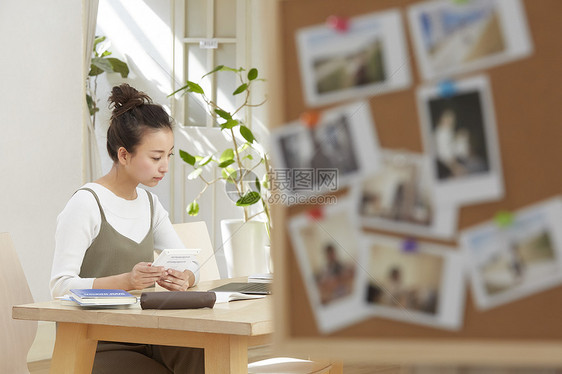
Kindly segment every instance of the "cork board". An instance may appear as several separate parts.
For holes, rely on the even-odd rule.
[[[274,206],[275,227],[272,247],[276,269],[274,291],[277,343],[288,352],[296,352],[302,349],[318,354],[326,353],[335,358],[351,358],[379,362],[395,361],[425,363],[475,363],[562,364],[562,287],[551,289],[483,312],[475,308],[468,286],[462,330],[454,332],[378,318],[371,318],[327,335],[319,334],[286,229],[286,219],[304,208]],[[562,13],[562,2],[557,0],[527,0],[523,2],[534,51],[529,57],[477,71],[488,75],[492,90],[505,187],[505,197],[498,201],[462,207],[459,213],[458,230],[489,220],[500,210],[515,210],[561,193],[562,137],[562,50],[559,40],[561,28],[558,15]],[[280,126],[298,118],[300,114],[310,109],[306,106],[301,85],[295,33],[300,28],[324,23],[331,14],[349,17],[396,8],[401,9],[412,74],[412,85],[408,89],[367,98],[373,114],[381,147],[424,152],[416,101],[416,89],[424,83],[420,77],[406,14],[407,7],[420,1],[410,0],[286,0],[274,2],[267,16],[271,23],[273,38],[271,60],[273,70],[271,85],[276,87],[272,101],[271,126]],[[458,242],[441,242],[447,245],[458,246]],[[522,354],[513,354],[519,348]]]

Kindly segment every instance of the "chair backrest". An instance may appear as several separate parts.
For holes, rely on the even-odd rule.
[[[27,366],[27,354],[35,338],[38,323],[35,321],[12,320],[12,305],[33,303],[33,298],[18,257],[9,234],[0,232],[0,332],[0,369],[0,373],[29,373]]]
[[[220,276],[214,252],[206,224],[203,220],[199,222],[193,222],[174,224],[173,226],[181,240],[187,248],[201,248],[201,251],[198,256],[198,260],[200,265],[200,281],[204,281],[220,279]]]

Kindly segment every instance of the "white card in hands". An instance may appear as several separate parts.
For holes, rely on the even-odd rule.
[[[200,251],[200,249],[191,249],[180,248],[176,249],[164,249],[151,265],[154,266],[162,266],[166,269],[172,269],[176,270],[181,271],[187,270],[192,261],[195,260],[197,255]]]

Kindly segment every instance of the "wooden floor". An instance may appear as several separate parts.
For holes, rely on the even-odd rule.
[[[357,364],[344,364],[344,374],[411,374],[407,371],[404,371],[400,366],[394,365],[377,365],[377,366]],[[249,362],[253,362],[276,356],[275,355],[270,344],[261,346],[253,347],[248,350],[248,358]],[[28,366],[30,374],[49,374],[50,360],[44,360],[29,363]]]
[[[344,374],[403,374],[404,372],[400,370],[400,366],[378,366],[376,367],[360,365],[344,365]],[[43,360],[29,363],[28,366],[30,374],[49,374],[50,360]]]
[[[344,374],[562,374],[562,369],[549,369],[513,368],[507,369],[503,368],[478,368],[456,367],[427,367],[409,368],[391,365],[383,366],[375,366],[355,364],[356,365],[344,365]],[[45,360],[29,363],[28,366],[30,374],[49,374],[50,360]]]

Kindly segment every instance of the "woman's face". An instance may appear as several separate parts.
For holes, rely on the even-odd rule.
[[[168,171],[168,167],[174,146],[174,141],[173,132],[169,129],[160,129],[158,130],[147,130],[143,136],[140,144],[136,147],[135,151],[127,164],[127,170],[130,175],[140,183],[146,186],[151,187],[156,186]]]

